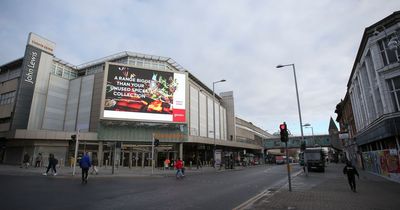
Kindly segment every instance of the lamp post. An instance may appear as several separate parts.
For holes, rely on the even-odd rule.
[[[213,152],[214,164],[213,164],[215,169],[216,163],[216,153],[215,155],[216,151],[216,140],[215,123],[216,123],[215,118],[215,84],[227,81],[224,79],[221,80],[213,82],[213,90],[212,88],[213,96],[213,133],[214,147]]]
[[[307,128],[311,128],[312,132],[312,138],[315,145],[315,142],[313,128],[311,125],[312,124],[307,123],[303,125],[303,126]]]
[[[295,85],[297,99],[298,111],[300,123],[301,134],[301,138],[303,142],[304,140],[302,121],[301,112],[299,97],[297,83],[296,73],[295,68],[295,64],[287,64],[285,65],[277,65],[276,68],[280,68],[288,66],[292,66],[294,75]]]
[[[298,91],[297,82],[295,67],[295,64],[293,63],[294,64],[277,65],[276,68],[280,68],[288,66],[292,66],[293,71],[294,75],[295,86],[297,99],[298,111],[300,124],[301,136],[301,140],[304,144],[305,143],[304,140],[303,127],[301,113],[300,103]],[[306,174],[308,177],[308,175],[307,160],[306,155],[304,155],[305,169]],[[289,179],[289,189],[291,188],[290,185],[290,172],[288,173]]]

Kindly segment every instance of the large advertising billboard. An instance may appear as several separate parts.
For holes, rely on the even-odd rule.
[[[104,91],[103,109],[102,119],[126,120],[143,121],[157,121],[161,122],[186,123],[186,73],[160,71],[138,68],[122,64],[110,63],[106,63],[104,79],[105,85]]]

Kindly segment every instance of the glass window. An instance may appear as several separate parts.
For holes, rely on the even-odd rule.
[[[396,77],[392,79],[393,81],[394,89],[398,90],[399,88],[400,90],[400,77]]]
[[[208,97],[207,100],[207,107],[208,115],[207,113],[208,119],[207,117],[208,125],[208,137],[213,138],[214,136],[214,125],[213,121],[214,123],[213,110],[213,102],[212,98]]]
[[[199,91],[194,87],[190,86],[190,135],[197,136],[199,135],[199,104],[198,95]]]
[[[400,51],[400,49],[399,48],[392,50],[389,49],[387,45],[390,39],[390,38],[386,38],[379,40],[378,43],[383,61],[385,67],[386,66],[390,64],[395,63],[399,61]],[[390,37],[391,37],[391,35],[387,36]]]
[[[4,93],[0,95],[0,105],[9,104],[14,103],[15,99],[16,91],[14,91],[10,92]]]
[[[200,136],[205,137],[207,137],[207,100],[207,96],[203,93],[200,90],[199,99],[199,118],[200,123],[199,127],[200,131]]]
[[[399,103],[400,95],[400,76],[393,78],[388,80],[388,84],[391,95],[393,105],[394,109],[394,111],[399,111],[400,109],[400,101]]]

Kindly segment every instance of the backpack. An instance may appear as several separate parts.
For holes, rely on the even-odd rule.
[[[58,159],[54,158],[54,164],[57,165],[58,163]]]

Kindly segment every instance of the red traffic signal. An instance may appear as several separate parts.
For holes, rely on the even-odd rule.
[[[280,124],[280,131],[281,141],[283,142],[287,142],[288,140],[288,135],[287,126],[285,122],[282,124]]]

